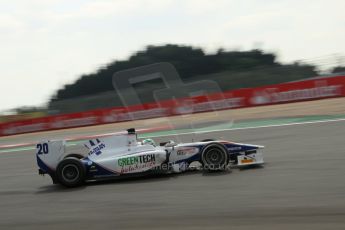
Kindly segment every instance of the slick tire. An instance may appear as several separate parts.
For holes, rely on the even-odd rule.
[[[70,157],[63,159],[58,165],[56,169],[56,177],[60,184],[67,187],[76,187],[81,185],[84,184],[85,180],[86,169],[80,160],[76,158]]]
[[[216,143],[210,143],[203,148],[201,155],[201,159],[204,170],[213,171],[221,171],[225,170],[227,165],[229,161],[229,156],[226,149],[225,148],[222,144]]]

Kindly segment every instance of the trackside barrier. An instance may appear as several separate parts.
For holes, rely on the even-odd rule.
[[[331,77],[300,81],[266,86],[254,88],[247,88],[229,91],[221,93],[185,98],[174,100],[161,101],[158,103],[150,103],[126,107],[118,107],[88,111],[86,112],[58,115],[4,123],[0,123],[0,136],[4,136],[25,133],[60,129],[112,123],[125,121],[169,116],[219,110],[240,108],[264,105],[268,105],[320,99],[328,98],[345,97],[345,76]]]

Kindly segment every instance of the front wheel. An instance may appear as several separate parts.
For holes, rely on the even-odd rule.
[[[225,170],[226,166],[227,165],[229,161],[229,157],[227,151],[223,145],[216,143],[212,143],[210,144],[205,146],[203,150],[202,149],[201,159],[204,169],[211,170],[209,171],[214,171]]]
[[[85,168],[81,161],[79,159],[71,157],[70,157],[63,159],[58,165],[56,171],[56,176],[59,182],[63,185],[67,187],[74,187],[79,186],[83,184],[85,180]]]

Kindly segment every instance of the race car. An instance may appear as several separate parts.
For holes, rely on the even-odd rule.
[[[36,157],[40,175],[48,174],[52,179],[54,184],[61,184],[67,187],[75,187],[84,184],[85,182],[115,178],[127,176],[143,175],[149,173],[178,173],[186,171],[190,169],[190,164],[194,162],[199,162],[203,170],[211,171],[215,171],[225,170],[232,166],[262,165],[264,162],[262,152],[264,146],[231,142],[227,141],[207,139],[199,142],[183,143],[178,144],[173,141],[167,141],[158,145],[151,139],[147,139],[139,141],[135,129],[131,128],[125,134],[116,134],[104,137],[87,140],[83,144],[86,154],[78,153],[70,153],[66,152],[66,141],[62,140],[46,141],[41,142],[36,145]]]

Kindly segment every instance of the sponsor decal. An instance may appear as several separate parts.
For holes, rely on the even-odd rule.
[[[192,155],[198,153],[199,149],[194,147],[187,147],[183,148],[177,150],[177,155]]]
[[[20,133],[33,132],[46,130],[46,127],[47,123],[36,123],[34,124],[30,124],[26,125],[16,126],[10,127],[6,129],[4,129],[2,133],[6,135],[8,135]]]
[[[89,168],[89,172],[97,172],[98,171],[95,165],[91,165],[90,170]]]
[[[251,163],[255,161],[252,159],[242,159],[241,162],[243,164],[247,163]]]
[[[147,154],[149,155],[134,156],[130,157],[122,158],[118,160],[118,165],[122,167],[121,169],[121,173],[126,173],[139,170],[141,169],[150,168],[154,166],[155,166],[156,156],[153,154]]]
[[[243,148],[239,146],[237,147],[232,147],[228,148],[229,151],[233,151],[240,150]]]
[[[134,156],[130,157],[122,158],[118,160],[118,165],[121,166],[127,166],[136,164],[140,164],[152,162],[155,162],[155,156],[154,154],[150,154],[148,155]]]
[[[240,97],[235,98],[234,96],[234,98],[222,99],[224,100],[210,101],[193,104],[193,111],[195,112],[199,112],[211,110],[218,110],[230,108],[235,108],[243,106],[243,104],[244,98]]]
[[[271,89],[265,89],[267,90],[258,91],[254,92],[254,94],[252,98],[250,100],[251,104],[256,105],[266,104],[271,102],[271,96],[269,91],[273,90]]]
[[[212,101],[214,100],[212,100],[204,102],[195,102],[187,100],[185,101],[186,103],[176,107],[174,110],[175,115],[176,114],[188,114],[205,111],[226,109],[231,108],[235,108],[239,107],[244,106],[243,101],[244,103],[244,98],[242,97],[236,97],[232,98],[231,98],[219,100]]]
[[[67,118],[67,117],[61,120],[59,119],[57,119],[50,124],[51,128],[62,128],[80,126],[84,126],[96,124],[98,123],[97,121],[97,117],[95,116],[89,116],[91,117],[73,118]]]
[[[178,105],[177,106],[174,110],[174,113],[179,114],[190,114],[194,112],[193,107],[192,107],[194,103],[195,102],[191,99],[187,99],[183,101]]]
[[[89,140],[91,146],[95,146],[97,147],[93,147],[89,152],[88,155],[92,155],[93,154],[97,155],[97,156],[101,154],[102,152],[101,150],[105,148],[107,146],[103,143],[99,141],[101,140],[97,139],[96,138],[97,144],[97,145],[92,141],[94,140]]]
[[[113,122],[123,121],[137,119],[141,119],[157,117],[163,117],[169,115],[168,110],[167,108],[156,108],[152,109],[142,110],[137,111],[127,112],[123,110],[118,110],[112,111],[108,114],[102,116],[101,120],[106,123]]]
[[[337,96],[341,95],[341,91],[342,85],[318,86],[312,88],[291,90],[287,91],[281,91],[280,93],[278,88],[271,88],[265,89],[261,91],[256,91],[250,101],[254,105],[266,104],[271,103],[275,103],[293,101],[301,100],[312,99],[327,97]]]

